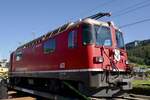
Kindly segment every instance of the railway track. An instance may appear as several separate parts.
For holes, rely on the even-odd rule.
[[[89,98],[92,100],[150,100],[150,96],[140,95],[132,94],[128,94],[128,96],[124,95],[118,97],[106,98]]]
[[[126,95],[122,95],[118,97],[108,98],[101,98],[89,97],[89,99],[87,100],[150,100],[150,96],[140,95],[132,94],[128,94],[128,96]],[[10,99],[2,99],[5,100],[37,100],[36,97],[37,96],[32,96],[27,94],[23,95],[17,94],[18,93],[14,91],[10,91],[8,92],[9,98]],[[55,99],[51,99],[54,100],[81,100],[79,99],[67,97],[59,98],[62,96],[56,95],[55,94]],[[44,99],[40,98],[42,99],[37,99],[40,100],[47,100],[43,98]]]
[[[78,94],[73,96],[72,94],[72,97],[67,97],[71,95],[63,95],[62,97],[62,94],[58,94],[50,93],[51,92],[47,93],[40,91],[25,89],[17,87],[16,88],[18,91],[22,91],[21,90],[25,92],[23,92],[9,91],[8,94],[9,99],[4,99],[7,100],[150,100],[150,96],[140,95],[133,94],[129,93],[120,94],[119,96],[110,98],[105,98],[104,96],[104,98],[88,97],[83,94],[80,92],[76,90],[76,89],[69,85],[70,90],[75,92],[74,93],[74,94]],[[40,95],[37,96],[35,95],[38,94]],[[50,99],[45,99],[45,98],[49,98]],[[29,94],[26,93],[31,93]],[[45,97],[43,98],[40,97]],[[34,94],[35,92],[36,94]],[[37,98],[39,99],[36,99]]]
[[[37,99],[28,95],[21,95],[19,94],[15,91],[9,91],[8,94],[8,99],[1,99],[4,100],[35,100]]]

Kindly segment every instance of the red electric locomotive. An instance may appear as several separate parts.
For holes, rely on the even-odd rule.
[[[74,23],[69,23],[62,26],[53,31],[49,32],[46,34],[34,40],[19,47],[11,54],[10,59],[9,82],[9,86],[14,89],[34,94],[41,95],[38,93],[48,93],[53,92],[51,93],[70,94],[66,90],[64,82],[71,86],[79,92],[87,96],[106,97],[110,97],[115,95],[121,91],[128,90],[132,88],[131,83],[131,79],[129,73],[129,69],[127,57],[127,53],[125,49],[122,32],[117,28],[116,28],[112,22],[106,22],[95,20],[105,16],[111,15],[108,13],[98,13],[98,14],[88,17]]]

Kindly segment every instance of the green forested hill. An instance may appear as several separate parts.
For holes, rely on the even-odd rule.
[[[128,53],[129,61],[135,63],[145,65],[150,65],[150,39],[146,40],[140,41],[134,41],[126,44],[127,51]]]

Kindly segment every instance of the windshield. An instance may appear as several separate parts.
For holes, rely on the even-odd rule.
[[[124,49],[125,45],[124,47],[124,41],[122,32],[118,31],[117,29],[116,32],[116,37],[117,47],[120,48]]]
[[[101,47],[101,45],[106,46],[112,46],[112,41],[110,28],[105,26],[99,26],[95,25],[94,27],[95,31],[96,35],[95,33],[96,39],[96,45],[100,45]]]

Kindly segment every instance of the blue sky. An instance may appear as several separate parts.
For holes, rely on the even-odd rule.
[[[54,29],[59,26],[69,21],[75,21],[81,18],[94,14],[98,12],[110,12],[114,13],[114,17],[106,18],[101,19],[107,21],[111,20],[118,26],[122,26],[122,25],[134,22],[148,18],[150,18],[150,5],[140,9],[138,9],[135,11],[122,16],[115,17],[115,15],[122,13],[118,11],[128,7],[140,2],[145,1],[146,4],[150,3],[149,0],[0,0],[0,59],[3,58],[9,58],[9,54],[14,50],[21,44],[23,44],[31,40],[44,34],[49,31]],[[126,43],[130,41],[137,40],[141,40],[150,38],[150,22],[146,22],[132,26],[124,28],[122,30],[125,34],[124,33],[125,41]]]

